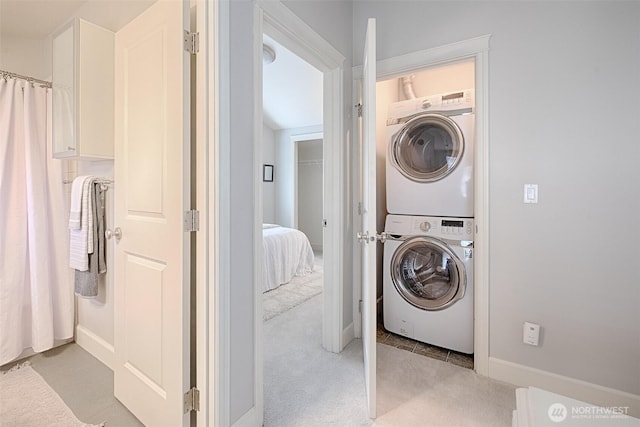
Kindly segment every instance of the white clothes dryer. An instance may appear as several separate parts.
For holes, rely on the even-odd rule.
[[[474,352],[473,258],[473,219],[465,218],[388,215],[386,219],[383,274],[383,307],[384,327],[389,331],[426,343],[468,354]]]
[[[468,217],[474,217],[473,194],[473,165],[474,161],[475,117],[473,113],[474,97],[473,89],[458,92],[424,97],[390,104],[387,125],[388,146],[386,164],[387,211],[391,214]]]

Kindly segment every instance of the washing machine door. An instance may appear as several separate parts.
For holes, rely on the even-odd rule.
[[[457,124],[450,118],[441,114],[423,114],[411,119],[392,137],[389,155],[395,167],[407,178],[417,182],[426,183],[441,180],[451,173],[459,163],[464,153],[465,146],[463,134]]]
[[[464,297],[466,285],[466,275],[463,263],[447,244],[435,238],[419,236],[409,238],[398,247],[391,258],[391,276],[393,284],[398,292],[407,302],[420,309],[431,311],[445,309]]]

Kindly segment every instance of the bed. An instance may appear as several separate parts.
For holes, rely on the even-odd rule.
[[[298,230],[284,227],[274,224],[263,224],[263,242],[264,274],[263,292],[266,292],[291,281],[293,277],[309,274],[313,271],[314,263],[314,254],[308,239],[304,233]]]

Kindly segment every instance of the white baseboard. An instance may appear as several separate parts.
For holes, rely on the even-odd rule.
[[[344,349],[355,337],[354,327],[354,323],[352,321],[347,327],[343,329],[342,336],[342,349]]]
[[[501,381],[524,387],[532,386],[575,399],[603,407],[629,407],[628,415],[635,417],[640,417],[640,396],[580,380],[529,367],[499,359],[489,357],[489,377]]]
[[[76,343],[85,350],[95,357],[112,370],[115,368],[115,359],[114,346],[81,325],[76,326]]]

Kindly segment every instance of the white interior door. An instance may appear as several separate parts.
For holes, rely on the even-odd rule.
[[[368,19],[363,62],[362,113],[362,178],[362,231],[359,235],[362,251],[362,332],[365,381],[370,418],[376,418],[376,259],[376,229],[377,225],[376,204],[376,119],[375,115],[376,107],[375,91],[376,87],[376,19]]]
[[[183,415],[183,394],[189,387],[189,233],[183,232],[183,212],[189,209],[189,91],[189,55],[183,48],[183,29],[188,29],[188,4],[182,1],[160,0],[116,34],[116,62],[115,226],[121,229],[121,237],[115,246],[115,343],[116,365],[114,375],[115,396],[147,426],[188,426],[188,415]]]

